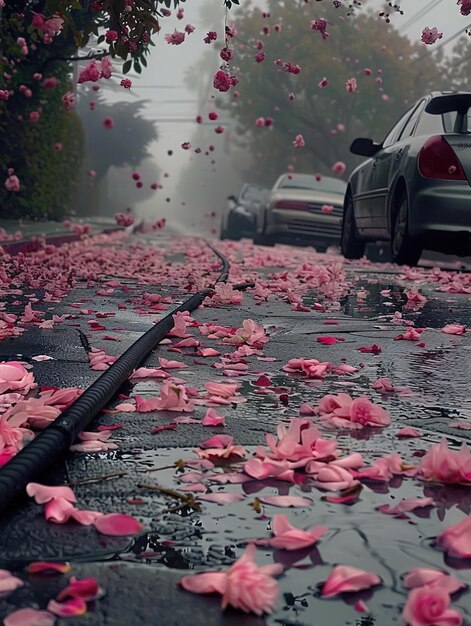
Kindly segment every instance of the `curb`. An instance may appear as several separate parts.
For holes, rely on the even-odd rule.
[[[14,256],[20,253],[31,253],[40,250],[44,245],[52,245],[57,247],[80,240],[81,240],[83,235],[72,233],[62,233],[64,234],[52,235],[45,238],[35,237],[14,241],[0,242],[0,248],[3,249],[4,253]],[[91,235],[92,236],[100,234],[110,234],[117,231],[126,230],[122,227],[118,226],[115,227],[111,226]]]

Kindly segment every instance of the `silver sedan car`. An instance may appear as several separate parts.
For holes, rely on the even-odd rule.
[[[341,242],[342,252],[347,259],[362,258],[367,241],[390,241],[392,260],[400,264],[414,265],[418,263],[424,248],[464,256],[471,254],[471,92],[434,92],[422,98],[405,113],[380,144],[368,139],[356,139],[351,146],[351,152],[369,158],[353,171],[348,182],[344,205]]]
[[[285,241],[291,243],[295,241],[300,241],[314,244],[318,250],[325,250],[327,246],[333,244],[338,245],[340,237],[343,205],[346,183],[342,180],[330,177],[311,174],[286,173],[279,177],[272,189],[265,208],[260,213],[257,223],[257,230],[254,242],[272,246],[275,241]]]

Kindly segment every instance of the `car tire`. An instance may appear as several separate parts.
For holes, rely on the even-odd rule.
[[[261,245],[266,246],[273,247],[275,243],[274,238],[271,236],[266,235],[263,231],[262,233],[255,233],[254,237],[253,238],[253,243],[256,245]]]
[[[353,201],[351,193],[349,191],[345,199],[341,235],[341,251],[343,256],[347,259],[361,259],[365,253],[366,241],[359,238],[355,223]]]
[[[423,246],[419,239],[412,237],[409,233],[409,203],[407,194],[404,189],[398,197],[395,210],[392,217],[391,240],[391,254],[393,262],[402,265],[416,266],[419,261],[423,251]]]

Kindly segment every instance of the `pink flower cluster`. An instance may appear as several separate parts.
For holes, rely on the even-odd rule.
[[[421,37],[421,41],[427,45],[431,45],[435,43],[435,42],[443,37],[443,33],[438,31],[437,27],[433,27],[431,30],[429,27],[425,27],[422,32]]]
[[[283,569],[282,564],[265,565],[259,568],[254,561],[256,547],[251,543],[240,558],[231,566],[227,572],[209,572],[190,576],[186,576],[181,579],[180,584],[185,590],[200,594],[211,593],[219,593],[222,597],[222,609],[230,605],[247,613],[252,612],[260,616],[266,613],[271,613],[276,603],[279,592],[278,585],[274,577],[282,573]]]
[[[340,393],[337,395],[327,395],[323,397],[319,403],[320,418],[337,427],[344,428],[361,428],[365,426],[382,427],[389,426],[391,419],[387,411],[380,406],[373,403],[365,397],[359,397],[354,399],[346,393]]]
[[[450,596],[465,587],[464,583],[454,577],[439,570],[428,568],[415,568],[408,573],[404,580],[404,585],[411,590],[402,612],[402,616],[409,626],[426,626],[434,624],[446,626],[461,626],[464,619],[458,610],[450,608],[451,601]]]
[[[104,57],[101,61],[93,60],[82,70],[80,71],[78,81],[79,84],[86,82],[97,82],[101,78],[110,79],[112,72],[112,66],[110,57]]]
[[[214,76],[213,81],[213,86],[221,92],[227,92],[232,86],[236,86],[238,83],[238,79],[234,76],[223,70],[218,70]]]

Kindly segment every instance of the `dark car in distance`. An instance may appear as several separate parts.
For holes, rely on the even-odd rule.
[[[243,237],[253,237],[255,233],[255,229],[259,213],[264,206],[269,194],[269,189],[259,185],[247,183],[242,188],[238,196],[230,195],[222,217],[220,235],[220,239],[233,239],[237,240]]]
[[[341,243],[342,253],[348,259],[362,258],[367,241],[390,241],[392,261],[401,264],[414,265],[418,263],[423,250],[427,249],[464,256],[471,254],[471,92],[434,92],[417,101],[399,120],[380,144],[366,138],[356,139],[351,146],[351,152],[368,158],[355,169],[350,176],[344,202]]]

